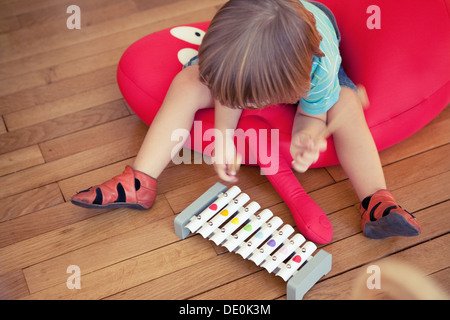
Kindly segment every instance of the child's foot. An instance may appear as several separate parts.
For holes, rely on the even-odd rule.
[[[123,173],[100,185],[92,187],[78,193],[72,197],[71,202],[76,205],[87,208],[114,208],[125,207],[142,210],[151,208],[156,196],[156,188],[157,180],[139,171],[135,170],[128,165]]]
[[[420,235],[421,231],[421,227],[419,223],[412,214],[400,207],[397,203],[392,193],[386,190],[380,190],[370,197],[365,198],[362,202],[360,208],[362,221],[361,222],[362,229],[366,237],[374,239],[381,239],[394,236],[405,236],[407,237]]]

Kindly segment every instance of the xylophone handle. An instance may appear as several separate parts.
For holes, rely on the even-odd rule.
[[[312,257],[305,265],[301,267],[297,273],[288,281],[287,286],[287,300],[302,300],[304,296],[322,277],[330,272],[332,265],[332,255],[327,252],[321,249],[317,254]]]
[[[176,235],[182,239],[184,239],[190,234],[190,230],[185,227],[190,221],[193,216],[198,214],[208,207],[209,205],[217,199],[218,195],[226,191],[228,188],[224,185],[220,183],[217,183],[209,189],[190,205],[185,209],[175,218],[174,222],[174,226]]]

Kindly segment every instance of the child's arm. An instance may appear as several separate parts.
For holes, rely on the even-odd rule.
[[[216,99],[215,104],[215,128],[216,130],[215,143],[214,166],[216,171],[220,178],[227,182],[233,183],[237,182],[236,174],[237,168],[235,167],[240,165],[241,160],[239,155],[237,155],[234,143],[234,131],[239,121],[242,111],[241,109],[233,109],[222,105]]]
[[[321,151],[326,150],[326,139],[322,138],[322,134],[326,129],[327,115],[326,113],[318,115],[310,115],[303,112],[299,106],[294,119],[290,152],[293,158],[293,168],[297,171],[304,172],[314,163],[318,160]]]

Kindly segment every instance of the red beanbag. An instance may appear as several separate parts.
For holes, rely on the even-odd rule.
[[[381,150],[401,141],[419,130],[434,118],[450,101],[450,0],[375,0],[320,0],[334,12],[342,36],[341,47],[344,68],[352,81],[365,85],[371,105],[365,111],[367,121],[377,146]],[[209,22],[202,22],[163,30],[147,36],[132,44],[123,55],[118,68],[118,84],[125,99],[138,116],[149,125],[159,109],[172,80],[186,62],[195,55]],[[268,144],[272,140],[265,134],[272,129],[279,129],[279,155],[278,172],[267,176],[289,207],[301,232],[312,241],[325,244],[332,239],[332,227],[320,209],[306,194],[291,170],[290,142],[295,105],[278,105],[259,110],[244,110],[237,128],[245,130],[252,129],[264,134]],[[330,166],[339,163],[330,137],[327,151],[322,154],[314,167]],[[214,113],[212,109],[198,111],[195,119],[202,124],[202,133],[214,127]],[[189,146],[202,153],[211,142],[207,140],[200,144],[193,142],[199,133],[192,130]],[[246,144],[246,154],[259,155],[254,144]],[[263,159],[256,159],[263,170],[269,166]],[[256,164],[247,156],[245,163]],[[372,28],[372,21],[377,21],[376,28]]]

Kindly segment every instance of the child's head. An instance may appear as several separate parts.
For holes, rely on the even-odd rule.
[[[321,37],[316,29],[314,16],[297,0],[230,0],[218,12],[212,21],[199,50],[200,72],[202,80],[211,89],[213,96],[223,104],[230,107],[245,108],[255,107],[259,108],[278,103],[295,103],[310,90],[310,78],[313,56],[324,56],[319,48]]]

